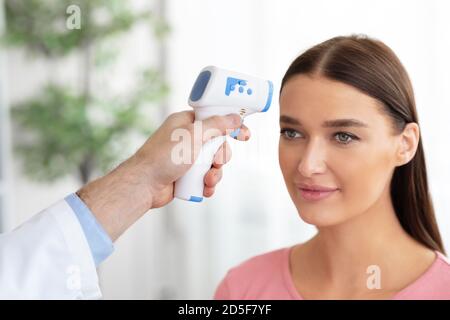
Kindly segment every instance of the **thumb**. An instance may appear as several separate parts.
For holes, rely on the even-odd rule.
[[[211,138],[211,137],[221,135],[225,135],[236,129],[241,127],[242,123],[241,117],[237,114],[229,114],[225,116],[213,116],[202,121],[203,130],[205,131],[204,138],[204,142]]]

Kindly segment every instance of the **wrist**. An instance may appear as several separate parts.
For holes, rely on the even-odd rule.
[[[114,241],[129,227],[152,207],[152,201],[153,197],[149,176],[132,156],[120,165],[110,173],[89,183],[80,189],[77,194],[80,198],[87,206],[112,239]]]

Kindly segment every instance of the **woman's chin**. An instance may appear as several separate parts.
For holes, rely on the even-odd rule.
[[[341,223],[341,222],[346,219],[342,217],[334,211],[320,210],[322,211],[316,210],[302,210],[298,208],[299,213],[299,217],[306,223],[313,225],[317,227],[327,227]]]

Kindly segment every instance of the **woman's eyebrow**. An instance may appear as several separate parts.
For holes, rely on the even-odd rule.
[[[284,123],[288,124],[297,125],[301,126],[300,122],[296,119],[285,115],[280,115],[280,123]]]
[[[348,119],[338,119],[325,121],[322,125],[322,127],[328,127],[326,128],[333,127],[357,127],[368,128],[369,126],[365,123],[359,120],[350,118]]]
[[[359,120],[350,118],[348,119],[338,119],[328,120],[323,122],[322,127],[328,128],[345,127],[357,127],[368,128],[369,126],[365,123]],[[280,123],[292,124],[293,125],[302,126],[301,122],[298,120],[289,116],[285,115],[281,115],[280,118]]]

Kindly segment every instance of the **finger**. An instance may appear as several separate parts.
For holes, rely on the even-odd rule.
[[[242,123],[241,118],[238,114],[231,114],[224,116],[213,116],[202,121],[202,125],[203,131],[203,143],[209,140],[213,137],[221,136],[228,134],[241,126]]]
[[[204,197],[210,197],[214,194],[215,188],[213,187],[207,187],[205,186],[203,194]]]
[[[225,141],[216,153],[213,160],[213,167],[218,168],[220,168],[231,159],[232,151],[230,145]]]
[[[204,180],[204,184],[209,187],[215,187],[222,177],[222,169],[218,169],[213,167],[205,174]]]

